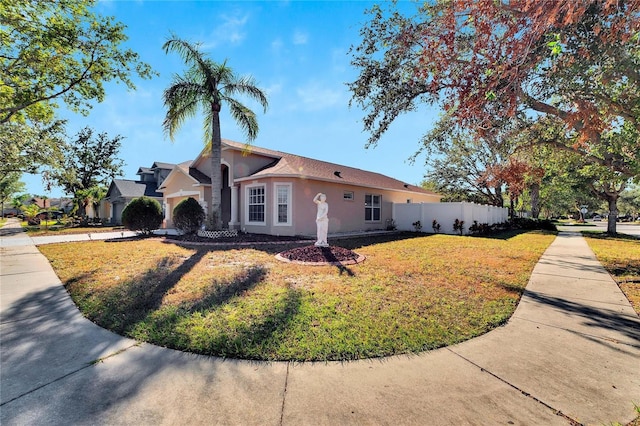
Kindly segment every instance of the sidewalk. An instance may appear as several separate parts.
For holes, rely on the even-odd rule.
[[[396,425],[495,424],[548,425],[628,423],[636,416],[633,403],[640,404],[640,320],[621,292],[594,257],[583,238],[577,234],[561,233],[537,263],[522,301],[508,324],[480,337],[454,346],[416,355],[340,363],[274,363],[231,360],[188,354],[133,341],[103,330],[80,315],[45,258],[23,234],[0,236],[0,425],[136,424],[338,425],[349,424]]]

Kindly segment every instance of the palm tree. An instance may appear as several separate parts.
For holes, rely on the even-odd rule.
[[[205,143],[210,144],[212,172],[211,180],[212,200],[209,212],[209,225],[215,229],[221,229],[221,196],[222,184],[221,161],[221,135],[219,114],[223,104],[227,104],[232,117],[244,132],[249,143],[255,139],[259,129],[255,114],[251,110],[236,99],[236,95],[244,95],[258,102],[266,112],[268,105],[266,95],[257,87],[254,79],[250,76],[239,77],[226,65],[226,61],[221,64],[214,62],[199,50],[199,46],[172,36],[163,46],[165,53],[177,52],[189,67],[183,76],[174,75],[171,86],[164,91],[163,98],[167,111],[163,124],[164,130],[173,141],[175,132],[179,129],[186,119],[195,116],[199,108],[205,113],[204,132]]]

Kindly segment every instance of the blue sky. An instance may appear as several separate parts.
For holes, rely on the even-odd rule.
[[[123,178],[136,179],[135,173],[140,166],[148,167],[155,161],[177,163],[195,158],[203,147],[202,119],[196,118],[185,123],[173,141],[163,134],[162,123],[165,113],[162,98],[163,90],[169,86],[173,74],[183,72],[186,68],[177,54],[164,54],[161,47],[171,33],[190,41],[202,43],[201,49],[217,62],[225,61],[239,75],[251,74],[269,97],[269,110],[263,114],[256,104],[260,129],[255,145],[385,174],[411,184],[419,184],[425,172],[424,158],[419,158],[413,166],[406,160],[417,150],[419,139],[431,126],[438,113],[436,109],[425,108],[397,120],[375,148],[364,149],[369,134],[363,131],[364,112],[356,106],[349,107],[350,94],[345,83],[357,79],[358,71],[350,65],[349,47],[360,43],[359,30],[367,19],[364,12],[374,3],[362,1],[275,1],[253,2],[191,1],[100,1],[95,8],[98,13],[112,16],[127,26],[128,46],[141,55],[142,60],[152,66],[160,75],[150,80],[134,79],[138,90],[130,91],[122,84],[108,84],[106,99],[93,107],[87,117],[60,109],[60,114],[68,120],[67,133],[71,136],[87,125],[112,137],[119,135],[125,137],[119,156],[126,162]],[[55,197],[63,195],[59,187],[45,192],[40,176],[24,176],[27,192]],[[223,138],[245,142],[243,133],[223,111],[221,125]],[[413,7],[406,2],[400,7]]]

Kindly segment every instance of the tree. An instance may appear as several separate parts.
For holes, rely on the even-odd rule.
[[[64,143],[63,122],[57,121],[45,125],[41,123],[33,123],[27,124],[13,121],[0,125],[0,179],[7,174],[14,172],[35,174],[41,173],[43,167],[56,168],[62,163],[62,153],[60,148]]]
[[[117,157],[121,144],[122,136],[111,138],[105,133],[101,133],[94,136],[94,131],[87,126],[77,134],[75,141],[64,145],[62,149],[64,154],[63,167],[57,170],[52,171],[50,178],[56,184],[64,189],[66,193],[73,195],[74,201],[79,209],[78,214],[81,216],[85,215],[85,206],[91,201],[90,190],[98,186],[106,186],[109,180],[122,174],[123,161]]]
[[[159,228],[162,222],[163,218],[162,210],[159,202],[151,198],[143,196],[132,200],[124,209],[122,213],[122,224],[128,229],[134,231],[138,231],[148,235],[154,230]]]
[[[24,191],[26,187],[24,183],[20,180],[21,176],[20,173],[12,172],[0,177],[0,203],[2,215],[4,215],[4,209],[5,203],[11,200],[15,194]]]
[[[627,215],[631,215],[634,220],[640,217],[640,186],[633,185],[625,189],[625,191],[621,193],[621,198],[620,198],[622,206],[621,211]]]
[[[17,196],[13,197],[11,203],[13,208],[17,209],[21,209],[24,204],[24,202],[28,200],[30,198],[30,194],[25,193]]]
[[[104,83],[114,81],[122,82],[129,88],[135,88],[130,76],[134,73],[143,78],[149,78],[153,75],[150,66],[140,61],[137,53],[121,47],[127,40],[124,25],[115,21],[113,17],[104,17],[90,10],[97,3],[93,0],[70,0],[50,1],[28,0],[0,0],[0,123],[33,121],[46,123],[52,119],[58,101],[63,101],[70,110],[86,113],[94,100],[103,101],[105,94]]]
[[[422,139],[422,145],[412,160],[423,153],[427,156],[426,163],[429,170],[425,176],[427,180],[437,185],[435,192],[442,193],[445,197],[444,201],[469,201],[493,205],[502,207],[504,202],[503,197],[503,191],[506,183],[502,177],[491,173],[501,168],[506,164],[513,151],[513,143],[506,137],[510,134],[501,130],[508,128],[506,124],[492,132],[487,132],[481,137],[459,126],[445,115]]]
[[[620,122],[637,130],[640,126],[640,107],[637,101],[640,95],[640,2],[604,0],[549,2],[534,0],[511,1],[475,0],[445,1],[425,2],[414,17],[405,17],[393,9],[387,14],[377,5],[370,12],[373,18],[361,29],[362,43],[353,49],[353,64],[361,70],[358,79],[350,85],[354,101],[367,111],[364,121],[365,129],[371,133],[368,145],[375,144],[398,115],[416,109],[419,103],[437,104],[462,127],[481,134],[491,129],[497,117],[512,117],[550,116],[561,120],[568,135],[569,144],[547,141],[557,148],[578,152],[591,164],[603,167],[628,178],[637,175],[636,160],[627,158],[625,150],[599,149],[608,144],[604,133],[620,131]],[[597,192],[610,202],[609,232],[615,233],[615,197],[608,190]],[[637,154],[637,139],[630,145]]]
[[[190,197],[177,204],[173,211],[173,221],[176,228],[186,234],[194,234],[201,226],[205,219],[205,214],[201,205],[193,198]]]
[[[35,204],[24,205],[20,207],[20,208],[24,215],[27,220],[28,224],[31,225],[38,224],[40,220],[37,220],[37,216],[41,213],[41,209],[38,205],[34,203]]]
[[[172,139],[185,120],[194,116],[201,107],[204,113],[204,142],[210,145],[212,170],[211,182],[212,200],[209,212],[209,221],[211,228],[221,229],[221,195],[222,185],[221,162],[221,134],[219,114],[223,104],[227,104],[232,117],[245,133],[249,143],[256,138],[259,128],[255,113],[237,100],[236,95],[243,95],[258,102],[266,113],[268,105],[266,96],[252,77],[239,77],[226,65],[226,61],[221,64],[214,62],[199,50],[199,46],[172,36],[163,46],[165,53],[174,52],[180,55],[189,69],[181,76],[175,75],[171,86],[164,91],[163,98],[167,111],[163,124],[165,132]]]

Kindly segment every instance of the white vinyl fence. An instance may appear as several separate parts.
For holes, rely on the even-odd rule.
[[[422,227],[421,232],[433,233],[432,224],[434,219],[441,225],[439,233],[458,234],[459,230],[454,232],[453,225],[456,219],[464,221],[464,234],[469,234],[469,229],[476,220],[480,224],[493,224],[506,222],[508,218],[508,208],[462,202],[455,203],[409,203],[405,204],[393,203],[393,219],[398,230],[409,231],[415,231],[414,223],[420,221]]]

